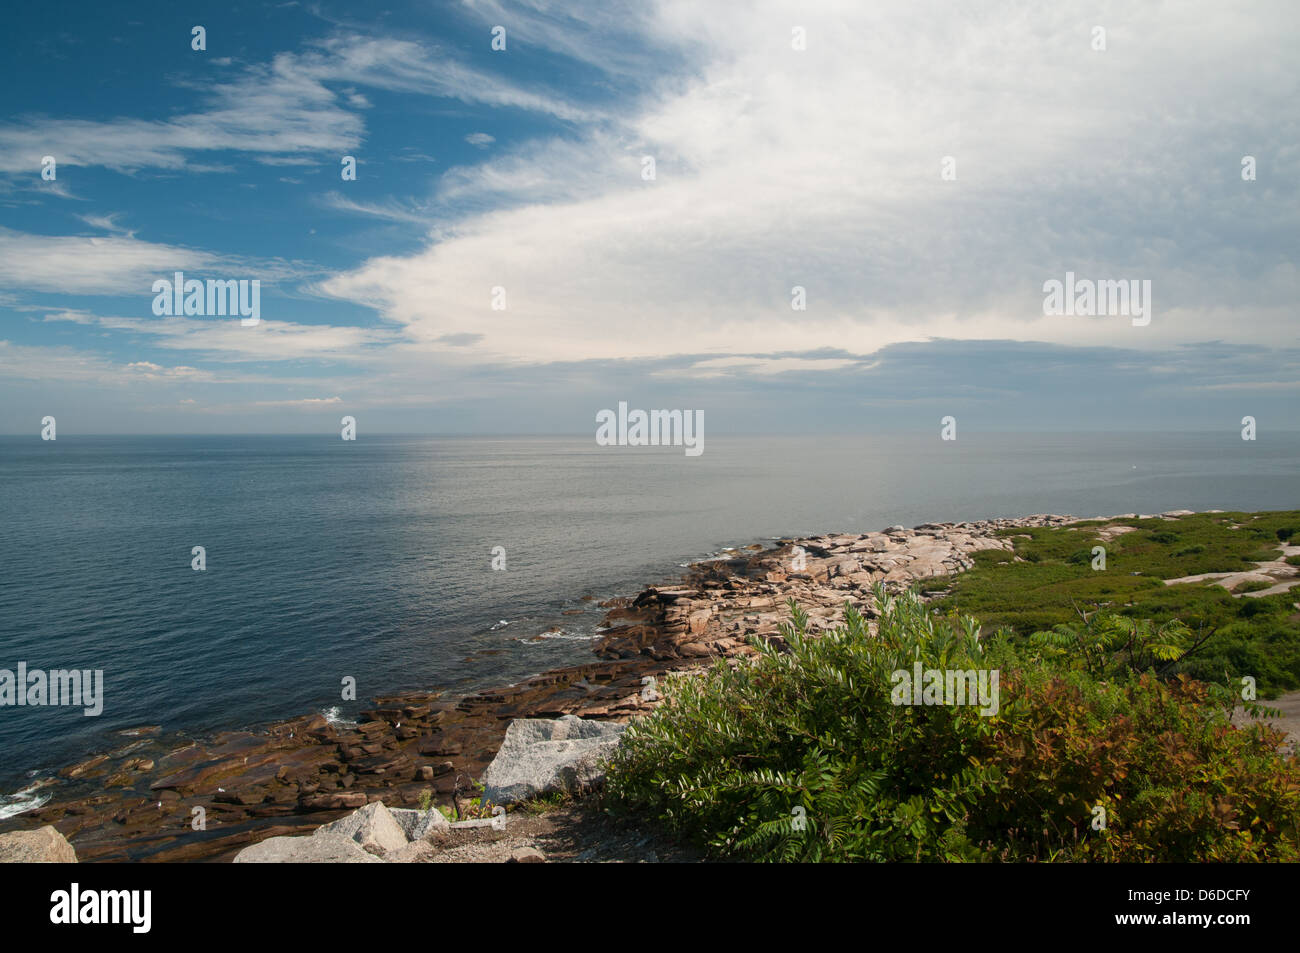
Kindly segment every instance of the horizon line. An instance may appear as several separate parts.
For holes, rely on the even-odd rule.
[[[66,432],[61,436],[80,437],[269,437],[338,435],[336,429],[281,431],[190,431]],[[967,428],[963,433],[987,435],[1046,434],[1054,435],[1187,434],[1226,434],[1239,431],[1239,426],[1220,429],[1163,428],[1088,429],[1032,428],[1009,430],[986,430]],[[487,431],[376,431],[366,431],[366,436],[466,438],[488,438],[591,437],[594,431],[499,432]],[[710,434],[710,437],[852,437],[869,436],[924,435],[929,432],[917,429],[892,429],[871,431],[726,431]],[[0,433],[0,438],[40,437],[40,428],[30,431]],[[1300,434],[1300,428],[1269,428],[1271,433]]]

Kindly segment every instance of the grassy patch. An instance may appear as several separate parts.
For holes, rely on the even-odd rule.
[[[572,802],[571,796],[564,792],[552,792],[529,799],[522,804],[522,809],[526,812],[533,815],[540,815],[564,806]]]
[[[926,591],[950,591],[932,604],[943,613],[957,612],[977,616],[988,628],[1007,626],[1022,636],[1076,620],[1079,612],[1105,608],[1135,618],[1182,621],[1203,644],[1176,668],[1196,678],[1224,684],[1252,675],[1267,698],[1300,687],[1300,624],[1293,609],[1294,593],[1240,600],[1212,581],[1165,586],[1163,580],[1205,573],[1242,571],[1250,561],[1277,560],[1279,533],[1300,524],[1300,511],[1198,514],[1173,521],[1128,519],[1055,528],[1009,529],[1000,534],[1012,538],[1016,553],[992,551],[975,554],[972,570],[926,583]],[[1102,539],[1102,528],[1119,525],[1134,527],[1133,531]],[[1093,547],[1105,547],[1105,569],[1093,569]]]

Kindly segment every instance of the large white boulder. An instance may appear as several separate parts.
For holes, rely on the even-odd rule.
[[[603,780],[606,762],[616,749],[625,726],[621,724],[582,719],[571,714],[557,719],[517,719],[511,722],[499,751],[480,779],[484,786],[483,801],[493,804],[507,804],[551,792],[573,792],[593,786]]]
[[[350,836],[334,833],[318,833],[308,836],[282,836],[269,838],[240,851],[233,863],[383,863],[384,861],[363,849]]]
[[[312,836],[316,837],[331,834],[343,835],[354,841],[364,850],[381,857],[391,851],[401,850],[408,842],[407,834],[394,818],[386,806],[381,801],[374,801],[344,817],[318,828]]]
[[[17,831],[0,835],[0,863],[76,863],[77,859],[74,848],[59,831],[52,826],[47,825],[33,831]]]
[[[450,823],[438,808],[432,808],[428,811],[400,809],[390,809],[390,814],[409,841],[420,841],[436,831],[446,831],[450,829]]]

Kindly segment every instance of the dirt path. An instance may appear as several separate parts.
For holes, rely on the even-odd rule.
[[[437,841],[421,845],[417,863],[578,862],[617,863],[697,862],[703,859],[701,852],[683,846],[673,837],[642,822],[628,823],[613,819],[601,812],[594,798],[549,809],[537,814],[523,811],[507,815],[505,830],[496,830],[486,827],[446,832]]]
[[[1233,593],[1234,597],[1257,598],[1282,593],[1300,584],[1300,569],[1286,562],[1286,557],[1300,555],[1300,546],[1287,544],[1281,547],[1282,553],[1280,559],[1257,562],[1256,569],[1237,572],[1205,573],[1165,580],[1164,585],[1187,584],[1214,579],[1215,584],[1230,590],[1245,582],[1259,581],[1272,584],[1265,589],[1241,593]]]
[[[1300,747],[1300,691],[1285,694],[1276,699],[1261,701],[1262,706],[1281,711],[1278,717],[1260,719],[1287,733],[1288,738],[1282,749],[1293,756]],[[1243,710],[1238,709],[1233,715],[1232,722],[1240,727],[1250,722]]]

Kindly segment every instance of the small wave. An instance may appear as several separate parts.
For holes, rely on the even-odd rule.
[[[339,726],[355,726],[358,722],[344,718],[340,707],[333,706],[320,712],[325,718],[328,724]]]
[[[38,793],[45,784],[37,784],[11,795],[0,795],[0,820],[15,816],[39,808],[49,801],[51,797],[51,793]]]
[[[557,632],[546,632],[531,636],[519,636],[514,640],[526,645],[552,640],[569,641],[593,641],[600,638],[600,634],[588,634],[572,633],[561,630]]]
[[[511,624],[511,621],[505,620],[501,620],[494,624],[490,627],[490,631],[495,631],[499,629],[503,628]]]

